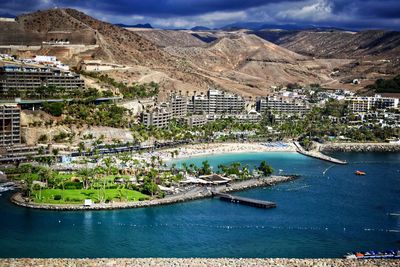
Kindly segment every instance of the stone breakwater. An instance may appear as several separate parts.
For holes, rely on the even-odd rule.
[[[318,267],[398,267],[400,264],[400,260],[357,260],[335,259],[285,259],[279,258],[271,259],[249,258],[171,258],[140,258],[126,259],[122,258],[112,259],[67,259],[63,258],[57,259],[28,259],[24,258],[18,259],[9,258],[7,259],[0,259],[0,267],[35,267],[39,266],[54,267],[81,267],[86,266],[97,267],[101,267],[105,266],[110,267],[132,267],[136,266],[147,267],[165,266],[186,267],[192,266],[199,267],[223,266],[230,267],[234,266],[247,267],[311,267],[309,266]]]
[[[320,151],[325,152],[400,152],[400,144],[394,143],[328,143],[330,144],[325,144],[320,146]]]
[[[162,199],[156,199],[144,201],[128,202],[118,202],[98,204],[94,204],[90,206],[85,206],[81,204],[42,204],[27,202],[21,193],[16,193],[11,197],[11,201],[15,204],[24,207],[37,209],[54,210],[63,211],[96,210],[109,210],[116,209],[139,208],[149,207],[153,206],[166,205],[210,197],[212,197],[212,190],[216,190],[223,193],[228,192],[239,191],[257,187],[268,186],[291,181],[297,178],[297,176],[271,176],[266,178],[253,179],[232,183],[230,187],[224,186],[218,186],[211,189],[206,187],[199,187],[187,193],[169,196]]]

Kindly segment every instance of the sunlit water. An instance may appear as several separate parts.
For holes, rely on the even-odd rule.
[[[0,197],[0,257],[299,257],[340,257],[347,252],[355,250],[384,249],[400,248],[400,216],[389,214],[400,213],[400,153],[339,153],[334,155],[351,163],[341,166],[305,157],[295,153],[248,153],[210,156],[177,161],[178,167],[183,161],[199,164],[207,158],[215,170],[220,163],[227,164],[238,161],[251,167],[259,164],[261,160],[267,160],[277,172],[284,174],[301,174],[301,179],[272,187],[255,189],[235,194],[276,202],[279,207],[267,210],[233,204],[214,199],[201,200],[167,206],[128,210],[73,212],[58,212],[33,210],[17,207],[8,201],[8,193]],[[364,170],[367,176],[354,176],[354,170]]]

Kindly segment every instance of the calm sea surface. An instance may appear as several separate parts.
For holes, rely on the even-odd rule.
[[[0,257],[297,257],[340,257],[347,252],[358,250],[400,249],[400,216],[394,214],[400,214],[400,153],[338,153],[333,156],[348,160],[350,164],[341,166],[305,157],[295,153],[250,153],[244,154],[217,155],[177,161],[177,166],[184,162],[200,164],[207,158],[214,168],[221,163],[227,164],[238,161],[253,167],[266,159],[274,168],[277,174],[300,174],[301,178],[292,182],[267,188],[259,188],[235,194],[276,202],[279,207],[267,210],[233,204],[214,199],[208,199],[161,207],[110,211],[66,212],[39,211],[16,207],[8,201],[9,193],[0,197]],[[354,176],[355,169],[367,172],[366,176]]]

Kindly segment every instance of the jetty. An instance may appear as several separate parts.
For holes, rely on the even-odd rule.
[[[213,192],[213,196],[219,197],[221,199],[220,200],[233,203],[260,208],[268,209],[271,208],[275,208],[277,207],[276,203],[272,202],[254,199],[242,197],[234,196],[229,194],[225,194],[216,192]]]
[[[347,162],[342,160],[331,157],[324,154],[318,151],[307,151],[298,143],[300,142],[295,141],[294,144],[296,147],[296,151],[301,154],[306,156],[322,160],[337,164],[345,165]]]

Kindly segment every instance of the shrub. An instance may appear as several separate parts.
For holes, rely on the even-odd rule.
[[[83,187],[83,186],[81,182],[67,182],[64,184],[64,188],[67,189],[82,189]]]
[[[62,115],[63,114],[63,110],[65,105],[63,102],[59,102],[49,103],[45,102],[43,105],[43,110],[52,115],[58,117]]]
[[[62,198],[62,196],[60,195],[54,195],[53,199],[56,200],[61,200]]]

